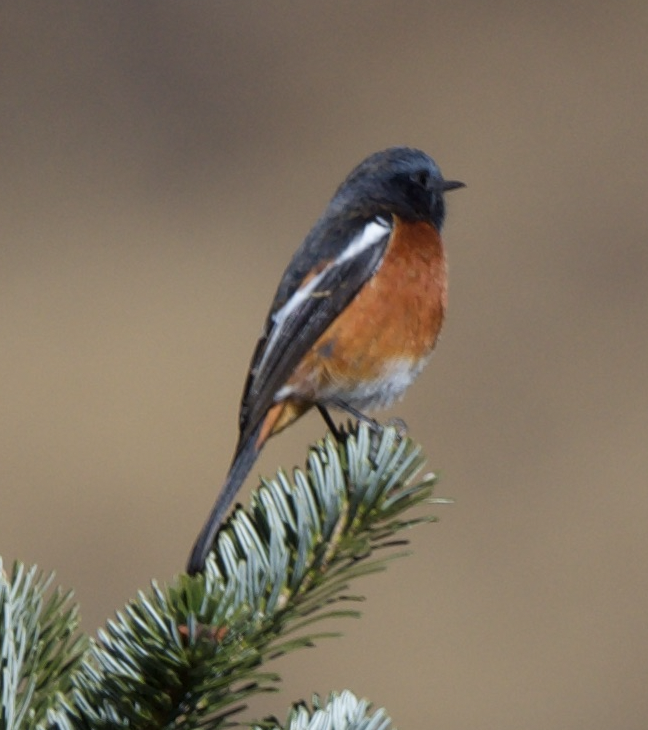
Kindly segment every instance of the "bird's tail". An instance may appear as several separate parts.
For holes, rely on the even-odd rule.
[[[206,559],[213,545],[216,534],[227,511],[255,462],[266,439],[260,440],[259,435],[263,422],[258,426],[237,449],[236,453],[225,482],[211,511],[207,520],[194,543],[187,565],[187,573],[193,575],[203,571]]]
[[[187,572],[192,575],[203,571],[207,556],[212,548],[216,534],[227,511],[259,455],[267,439],[285,428],[297,419],[312,406],[306,402],[282,401],[271,406],[265,415],[251,431],[242,437],[237,446],[234,458],[224,485],[213,507],[211,512],[194,545],[187,566]]]

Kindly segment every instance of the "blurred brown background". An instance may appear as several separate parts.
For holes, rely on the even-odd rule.
[[[418,145],[432,154],[447,175],[467,181],[469,188],[451,195],[445,236],[451,263],[451,303],[447,327],[433,363],[394,412],[404,418],[442,476],[438,493],[457,502],[437,509],[441,523],[412,533],[414,555],[360,585],[368,597],[363,620],[335,626],[347,634],[280,664],[286,679],[283,694],[257,701],[254,712],[284,714],[290,700],[346,686],[386,707],[399,727],[510,729],[578,728],[639,730],[648,727],[648,454],[647,331],[648,7],[645,2],[251,2],[239,0],[186,2],[5,3],[0,11],[1,146],[0,343],[0,554],[57,570],[57,581],[76,590],[87,630],[93,631],[153,576],[166,580],[179,571],[224,475],[236,435],[237,404],[248,361],[276,284],[291,254],[342,177],[366,154],[392,144]],[[303,462],[306,445],[324,432],[318,417],[311,416],[269,445],[258,470]]]

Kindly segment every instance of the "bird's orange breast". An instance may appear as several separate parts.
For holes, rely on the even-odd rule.
[[[418,372],[435,345],[443,321],[447,297],[447,276],[446,263],[440,235],[431,224],[423,222],[407,222],[397,219],[381,265],[348,306],[328,328],[301,362],[287,383],[287,390],[306,400],[322,402],[331,396],[361,405],[362,397],[354,397],[358,386],[367,385],[380,389],[382,383],[397,390],[404,390]],[[371,407],[371,395],[365,407]]]

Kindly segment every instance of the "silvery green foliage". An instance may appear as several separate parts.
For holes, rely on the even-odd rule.
[[[287,722],[284,727],[272,722],[254,726],[252,730],[391,730],[392,724],[384,709],[379,709],[371,713],[371,705],[366,699],[359,699],[347,689],[340,693],[331,693],[324,703],[317,695],[313,697],[313,708],[308,708],[304,702],[299,703],[292,708],[288,716]]]
[[[18,730],[47,727],[56,717],[66,718],[64,710],[65,694],[70,690],[72,673],[78,662],[84,640],[76,635],[78,624],[78,608],[69,602],[71,595],[55,591],[48,594],[52,576],[45,577],[34,567],[27,569],[19,563],[15,565],[10,576],[6,573],[0,557],[0,727],[4,730]]]
[[[393,538],[400,530],[432,518],[404,516],[412,507],[430,499],[434,477],[413,481],[423,461],[418,446],[389,427],[376,435],[364,424],[346,434],[340,443],[329,436],[310,450],[305,470],[295,470],[292,481],[283,471],[273,480],[263,480],[248,511],[238,508],[220,532],[203,576],[181,576],[168,587],[155,583],[126,606],[92,641],[65,692],[50,693],[46,703],[37,701],[40,686],[19,670],[39,639],[26,609],[27,630],[12,628],[3,637],[11,635],[6,690],[10,729],[42,725],[19,724],[39,707],[45,707],[46,726],[63,729],[162,728],[189,730],[233,724],[231,718],[254,693],[275,690],[279,677],[265,669],[268,660],[330,634],[312,634],[310,624],[324,617],[358,615],[347,602],[361,599],[345,594],[351,579],[381,569],[393,553],[376,555],[378,550],[405,542]],[[324,707],[317,704],[307,718],[303,704],[296,707],[290,721],[296,730],[307,720],[310,727],[388,730],[389,721],[381,710],[368,716],[368,705],[346,692],[331,696]]]

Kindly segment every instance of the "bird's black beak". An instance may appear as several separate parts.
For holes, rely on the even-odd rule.
[[[449,180],[443,180],[441,187],[443,192],[445,192],[461,188],[466,187],[465,183],[459,181]]]

